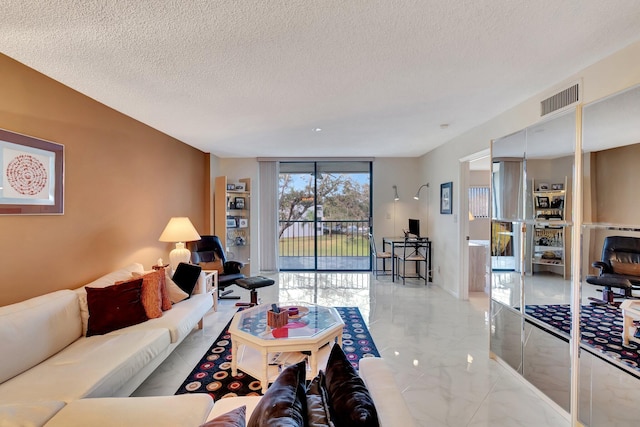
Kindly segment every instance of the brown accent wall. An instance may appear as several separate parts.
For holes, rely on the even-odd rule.
[[[64,215],[46,216],[0,216],[0,306],[8,304],[59,289],[78,287],[108,272],[132,262],[142,262],[148,269],[160,256],[168,261],[168,254],[173,245],[159,242],[158,237],[171,216],[188,216],[200,232],[205,232],[210,226],[209,156],[204,153],[89,98],[5,56],[0,54],[0,128],[63,144],[65,148],[65,198]]]

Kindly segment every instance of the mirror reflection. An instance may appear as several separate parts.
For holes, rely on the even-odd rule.
[[[493,204],[494,208],[492,242],[492,325],[491,350],[538,388],[568,411],[570,403],[570,365],[569,340],[571,325],[568,307],[571,300],[570,262],[572,225],[571,212],[576,119],[574,109],[549,118],[512,135],[496,140],[493,145]]]
[[[582,228],[580,260],[583,273],[581,284],[581,347],[585,350],[580,354],[579,420],[588,425],[615,425],[640,418],[640,409],[637,404],[640,399],[640,334],[634,320],[640,319],[640,226],[636,186],[640,175],[637,167],[640,155],[640,88],[636,87],[586,106],[583,112],[583,210],[584,224]],[[617,399],[609,399],[613,392]]]

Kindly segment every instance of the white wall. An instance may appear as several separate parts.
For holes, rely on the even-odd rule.
[[[458,181],[459,159],[490,147],[491,140],[517,131],[539,121],[539,105],[540,101],[582,78],[583,90],[583,102],[587,103],[634,85],[640,83],[640,41],[619,51],[597,63],[565,79],[552,88],[532,97],[493,119],[471,130],[424,155],[419,159],[420,173],[420,181],[431,182],[433,194],[437,197],[440,184],[449,181],[453,181],[454,201],[453,210],[455,215],[442,215],[438,213],[430,216],[430,236],[433,242],[434,282],[455,296],[460,295],[461,279],[459,269],[459,240],[464,237],[458,234],[458,223],[460,190]]]
[[[374,222],[373,226],[374,234],[378,248],[382,247],[382,237],[403,235],[402,230],[408,228],[408,218],[420,218],[420,206],[425,200],[416,201],[413,197],[419,186],[417,179],[419,167],[417,158],[376,158],[373,165],[373,202]],[[394,194],[393,185],[397,185],[400,201],[394,201]],[[421,223],[421,234],[427,235],[427,223]],[[425,189],[422,189],[421,196],[425,194]]]

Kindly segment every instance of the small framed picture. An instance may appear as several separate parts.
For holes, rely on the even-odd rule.
[[[226,187],[227,189],[227,191],[234,191],[235,189],[236,184],[231,183],[227,183]]]
[[[243,197],[235,197],[234,201],[235,205],[235,209],[244,209],[245,207],[245,198]]]
[[[227,228],[237,228],[237,225],[236,218],[230,217],[228,217],[226,221],[227,224]]]
[[[550,185],[547,183],[539,183],[538,186],[538,191],[548,191],[550,189]]]
[[[241,228],[247,228],[248,226],[248,219],[246,218],[239,218],[238,223],[238,227]]]
[[[442,183],[440,190],[440,214],[452,214],[452,182]]]
[[[543,196],[537,196],[537,207],[542,208],[549,208],[549,197]]]
[[[552,190],[563,190],[564,188],[564,184],[562,183],[558,183],[556,184],[552,184],[551,187]]]
[[[242,182],[241,183],[237,183],[236,182],[234,191],[245,191],[246,187],[246,183]]]

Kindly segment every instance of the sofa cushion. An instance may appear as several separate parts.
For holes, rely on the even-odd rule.
[[[183,291],[172,279],[169,273],[169,269],[165,269],[165,279],[170,299],[173,304],[177,303],[189,298],[189,294]]]
[[[85,397],[104,397],[117,395],[118,390],[138,372],[143,369],[157,357],[165,354],[170,344],[170,337],[168,329],[155,329],[149,330],[131,331],[125,334],[116,331],[109,334],[80,338],[60,352],[20,375],[0,384],[0,402],[36,400],[45,396],[49,399],[68,402]]]
[[[207,394],[186,394],[188,395],[142,397],[83,399],[71,402],[64,408],[48,423],[46,427],[106,427],[116,426],[191,427],[197,426],[203,422],[213,407],[213,400]]]
[[[246,427],[246,407],[247,406],[243,405],[226,413],[222,414],[207,422],[201,425],[200,427]]]
[[[4,404],[0,404],[0,427],[34,427],[43,425],[65,406],[65,402],[55,401],[38,401],[36,402],[27,402]]]
[[[324,374],[321,370],[320,373],[312,380],[307,388],[306,396],[307,402],[308,427],[321,427],[325,426],[330,427],[334,427],[331,417],[325,381]]]
[[[162,317],[154,319],[112,332],[112,334],[126,333],[137,330],[151,330],[165,328],[169,330],[172,343],[180,342],[192,331],[195,326],[213,306],[213,300],[211,294],[198,294],[173,306],[172,310],[164,312]]]
[[[189,295],[191,295],[197,283],[201,273],[202,269],[200,266],[181,262],[178,265],[174,273],[172,278],[173,282],[177,284],[183,291]]]
[[[231,398],[224,398],[216,401],[212,410],[208,417],[208,421],[218,416],[228,412],[240,406],[246,406],[246,413],[248,418],[253,413],[262,396],[239,396]]]
[[[142,294],[141,296],[142,304],[149,319],[157,318],[162,316],[162,286],[164,283],[164,272],[155,270],[141,274],[136,272],[132,273],[132,278],[142,278]]]
[[[216,259],[216,260],[208,262],[199,262],[198,265],[202,267],[202,270],[208,271],[212,271],[216,270],[220,274],[224,274],[224,267],[223,263],[221,259]]]
[[[305,376],[306,378],[306,362],[303,361],[295,365],[292,365],[284,369],[268,389],[256,407],[251,416],[248,423],[248,427],[256,427],[271,426],[276,427],[299,426],[304,426],[306,417]]]
[[[326,383],[333,421],[337,427],[356,427],[361,426],[378,427],[379,423],[376,409],[372,398],[366,386],[347,358],[339,345],[333,345],[327,364],[325,373],[326,377]]]
[[[143,278],[137,278],[123,283],[102,288],[98,288],[86,287],[89,314],[87,336],[98,335],[104,334],[115,330],[143,322],[148,320],[141,298]]]
[[[160,278],[161,300],[161,307],[162,311],[166,311],[172,309],[172,304],[167,283],[166,276],[165,268],[160,268],[162,269],[157,270],[161,272]]]
[[[109,273],[75,290],[78,296],[80,311],[82,322],[82,334],[86,335],[88,323],[88,317],[89,317],[85,286],[88,286],[94,288],[101,288],[115,284],[116,281],[126,280],[132,277],[133,272],[143,273],[144,271],[142,264],[137,263],[133,263],[121,269]]]
[[[611,260],[611,262],[614,273],[619,274],[631,276],[640,276],[640,263],[621,262],[616,260]]]
[[[55,354],[79,338],[82,332],[82,328],[77,295],[71,290],[61,290],[27,300],[16,304],[0,307],[0,338],[2,357],[0,365],[0,383],[5,381],[38,364]]]

